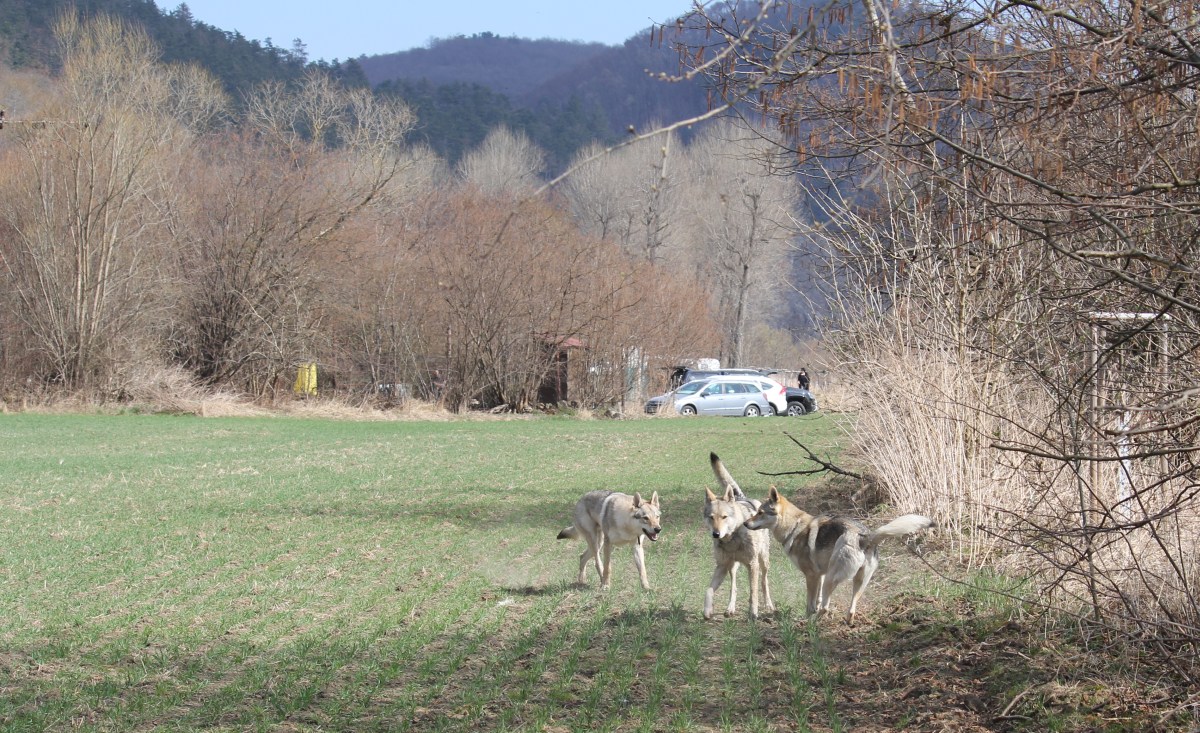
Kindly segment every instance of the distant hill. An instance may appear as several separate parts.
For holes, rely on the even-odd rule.
[[[578,149],[594,141],[609,143],[622,138],[631,125],[640,130],[653,122],[679,120],[706,110],[705,92],[699,83],[668,84],[653,79],[646,71],[676,73],[678,58],[669,47],[651,42],[649,29],[618,46],[544,39],[503,38],[489,33],[435,40],[427,47],[339,62],[309,61],[302,44],[286,49],[197,21],[184,1],[170,11],[161,10],[153,0],[0,0],[0,64],[53,70],[60,64],[52,32],[56,17],[74,7],[87,16],[103,13],[141,25],[162,50],[163,61],[197,63],[222,81],[235,100],[243,98],[242,92],[266,80],[294,80],[310,68],[324,69],[351,86],[370,86],[379,93],[399,96],[416,109],[419,122],[414,138],[426,143],[452,164],[500,124],[523,132],[548,153],[549,173],[560,172]]]
[[[393,95],[402,99],[417,115],[418,123],[410,139],[426,144],[452,165],[467,152],[479,145],[491,130],[501,126],[524,133],[547,154],[547,166],[555,173],[563,169],[579,148],[597,140],[607,140],[610,136],[605,118],[598,110],[585,108],[576,100],[527,108],[513,106],[508,97],[480,84],[462,82],[434,85],[425,80],[415,82],[403,80],[385,81],[374,89],[377,95]]]
[[[435,86],[464,82],[479,84],[512,99],[520,98],[565,69],[584,64],[612,47],[596,43],[587,44],[547,39],[535,40],[513,37],[500,37],[490,33],[482,33],[467,37],[463,36],[435,40],[427,47],[387,54],[360,57],[356,58],[372,88],[388,81],[403,80],[414,82],[424,80]]]
[[[678,54],[668,45],[650,41],[648,31],[575,66],[565,69],[529,92],[518,101],[532,107],[550,101],[575,98],[585,107],[603,110],[609,130],[615,135],[624,135],[630,126],[640,131],[649,124],[680,120],[702,113],[708,108],[707,92],[701,82],[666,82],[657,78],[659,72],[674,76],[680,72]]]
[[[356,59],[375,91],[398,95],[415,108],[420,120],[419,137],[452,162],[481,141],[488,131],[500,123],[524,132],[549,154],[551,168],[560,171],[579,148],[594,141],[611,142],[625,136],[630,125],[642,131],[651,123],[688,118],[707,110],[707,95],[700,83],[666,83],[653,78],[658,72],[677,73],[678,57],[669,47],[651,42],[649,31],[618,46],[499,37],[489,33],[434,41],[429,47]]]

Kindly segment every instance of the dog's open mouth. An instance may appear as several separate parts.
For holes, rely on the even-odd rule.
[[[657,541],[658,530],[654,530],[644,529],[644,534],[652,541]]]

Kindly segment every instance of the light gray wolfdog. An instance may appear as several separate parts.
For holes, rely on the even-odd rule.
[[[574,524],[562,530],[557,539],[574,539],[582,535],[589,547],[580,555],[578,584],[586,584],[586,568],[589,560],[595,560],[602,591],[610,586],[610,559],[613,546],[632,544],[634,560],[644,589],[650,589],[645,566],[643,544],[644,537],[655,542],[661,529],[661,515],[658,495],[655,491],[648,502],[639,494],[629,495],[611,491],[602,490],[589,492],[579,499],[574,509]]]
[[[805,576],[807,587],[807,616],[828,614],[831,596],[838,585],[853,577],[853,591],[846,617],[849,624],[853,625],[858,601],[878,566],[878,547],[886,538],[905,538],[934,526],[934,521],[927,517],[913,514],[901,516],[873,531],[854,518],[827,515],[812,516],[791,503],[772,485],[767,499],[744,525],[752,529],[769,529],[775,539],[781,543],[785,553]]]
[[[759,502],[748,499],[715,453],[710,453],[710,465],[724,493],[720,498],[707,488],[703,515],[712,535],[715,567],[710,585],[705,594],[704,619],[712,619],[714,594],[728,574],[730,581],[730,596],[725,615],[730,616],[735,613],[737,588],[736,583],[737,568],[740,564],[748,568],[750,587],[750,618],[758,618],[760,598],[768,611],[774,610],[769,588],[770,538],[767,530],[751,530],[744,524],[759,508]]]

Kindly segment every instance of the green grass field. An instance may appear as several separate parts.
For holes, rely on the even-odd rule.
[[[1009,656],[997,623],[983,622],[990,600],[938,590],[902,548],[891,547],[863,605],[866,623],[851,631],[834,619],[810,625],[802,619],[801,577],[774,547],[771,577],[779,614],[758,623],[748,622],[745,572],[737,617],[705,622],[700,612],[713,561],[701,514],[705,486],[716,487],[706,457],[716,450],[751,495],[762,496],[771,481],[756,472],[801,469],[802,455],[785,432],[837,460],[842,439],[836,418],[589,420],[542,418],[506,421],[364,422],[288,419],[0,414],[0,731],[466,731],[786,731],[867,729],[978,730],[1031,682],[1013,669],[1037,653],[1022,645]],[[653,591],[641,591],[628,548],[617,550],[610,592],[572,584],[583,544],[556,540],[580,494],[595,488],[661,493],[665,531],[646,552]],[[1043,697],[1025,691],[1013,716],[1042,705]],[[803,479],[776,480],[789,494],[805,496]],[[1030,712],[1036,728],[1047,716]]]
[[[698,615],[711,566],[711,545],[700,520],[703,488],[715,485],[706,460],[710,449],[720,453],[750,491],[764,492],[768,482],[754,471],[795,468],[800,457],[785,430],[836,452],[839,435],[834,418],[599,421],[556,419],[444,422],[362,422],[138,416],[4,415],[0,425],[0,730],[86,730],[676,730],[768,728],[776,718],[805,719],[823,700],[796,679],[768,677],[756,654],[762,631],[742,619],[705,624]],[[647,553],[653,592],[641,591],[627,548],[616,553],[612,592],[572,586],[581,544],[555,540],[579,494],[595,488],[661,493],[665,534]],[[780,562],[773,575],[780,604],[790,608],[799,587],[796,574]],[[805,653],[804,630],[789,653]]]

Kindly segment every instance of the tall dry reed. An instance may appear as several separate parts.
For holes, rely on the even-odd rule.
[[[906,348],[878,342],[869,357],[844,367],[860,396],[860,411],[852,428],[855,445],[896,513],[917,512],[935,517],[951,550],[966,567],[994,567],[1012,576],[1029,579],[1040,603],[1090,618],[1110,628],[1151,640],[1162,655],[1191,677],[1197,674],[1196,639],[1200,638],[1200,607],[1196,589],[1200,574],[1200,495],[1190,463],[1157,455],[1151,444],[1088,440],[1091,452],[1074,456],[1061,449],[1070,438],[1053,429],[1064,407],[1033,382],[985,360],[963,361],[957,352]]]

